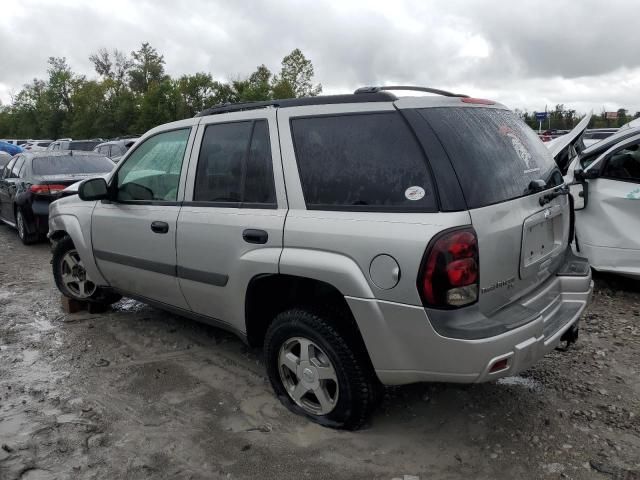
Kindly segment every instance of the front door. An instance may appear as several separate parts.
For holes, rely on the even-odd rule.
[[[284,191],[275,110],[263,110],[261,118],[256,118],[256,112],[241,112],[225,115],[223,119],[218,116],[211,116],[202,120],[191,158],[184,203],[178,219],[177,241],[178,257],[178,275],[182,291],[194,312],[228,323],[237,330],[244,331],[244,300],[247,287],[251,279],[259,274],[278,273],[278,263],[282,248],[284,222],[286,214],[286,199]]]
[[[183,121],[183,127],[161,132],[149,137],[136,148],[114,175],[110,183],[110,195],[113,200],[98,202],[92,216],[92,243],[97,265],[111,286],[123,292],[184,309],[188,307],[178,285],[176,274],[176,231],[178,215],[183,194],[184,174],[187,169],[187,158],[195,133],[194,120]]]
[[[614,147],[587,169],[599,172],[597,178],[589,180],[588,203],[585,209],[577,212],[576,223],[576,232],[580,249],[585,252],[594,267],[609,271],[622,271],[640,276],[640,140],[637,136]]]

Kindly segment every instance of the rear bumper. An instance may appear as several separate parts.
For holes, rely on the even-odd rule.
[[[388,385],[394,385],[430,381],[469,383],[489,381],[506,376],[513,375],[528,368],[557,346],[563,334],[576,325],[591,297],[593,283],[589,271],[586,275],[576,276],[570,274],[552,276],[535,291],[519,301],[522,306],[539,312],[536,318],[523,325],[495,336],[472,340],[446,337],[439,334],[433,327],[423,307],[374,300],[346,297],[358,323],[374,367],[381,382]],[[496,372],[489,372],[497,361],[505,359],[506,367]]]

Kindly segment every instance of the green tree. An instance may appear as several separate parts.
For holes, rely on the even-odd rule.
[[[236,96],[236,101],[244,102],[251,101],[260,101],[272,99],[272,87],[271,85],[272,73],[264,64],[257,67],[256,71],[251,74],[248,78],[234,80],[232,83]]]
[[[272,86],[272,95],[274,99],[285,98],[290,98],[310,96],[316,96],[322,92],[322,88],[321,84],[313,84],[314,68],[312,64],[299,49],[294,49],[291,53],[283,58],[280,74],[273,77]]]
[[[121,51],[115,49],[110,53],[106,48],[102,48],[88,58],[94,65],[95,72],[105,81],[110,81],[109,86],[117,95],[126,85],[126,81],[131,69],[134,65],[134,61]]]
[[[168,78],[160,82],[152,82],[142,98],[139,117],[135,127],[140,132],[144,132],[158,125],[178,119],[177,112],[180,99],[179,91],[176,87],[175,82]]]
[[[126,134],[139,134],[159,124],[192,116],[213,104],[244,101],[255,101],[279,98],[315,95],[321,92],[321,85],[313,83],[313,65],[297,48],[283,59],[280,72],[275,77],[266,65],[259,65],[250,75],[225,82],[215,80],[209,73],[203,72],[181,76],[174,80],[165,73],[164,57],[146,42],[129,56],[117,50],[100,49],[89,56],[97,76],[90,80],[74,73],[64,57],[50,57],[48,63],[48,79],[34,79],[13,96],[10,105],[0,105],[0,137],[59,138],[63,136],[84,137],[114,137]]]
[[[143,94],[148,91],[151,84],[155,82],[157,84],[163,82],[166,78],[164,67],[165,64],[164,57],[157,52],[148,42],[144,42],[139,50],[131,53],[133,60],[132,68],[128,71],[130,88],[136,93]]]
[[[627,123],[628,123],[627,114],[627,110],[623,108],[619,108],[617,112],[617,117],[616,121],[617,127],[620,127]]]
[[[216,96],[217,89],[217,85],[210,74],[200,72],[193,75],[184,75],[178,79],[176,87],[180,98],[180,104],[178,108],[178,118],[184,118],[191,117],[213,103]]]

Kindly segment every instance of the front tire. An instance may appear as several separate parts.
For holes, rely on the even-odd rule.
[[[295,413],[303,415],[315,422],[328,427],[353,430],[360,428],[367,420],[376,404],[379,385],[366,354],[356,347],[357,342],[350,334],[341,332],[324,317],[301,309],[293,309],[279,314],[268,328],[265,339],[265,360],[269,379],[276,394],[284,405]]]
[[[53,250],[53,256],[52,263],[54,279],[57,287],[62,294],[67,297],[74,300],[109,305],[120,300],[121,296],[97,286],[87,275],[82,260],[79,255],[71,238],[66,236],[56,244]]]

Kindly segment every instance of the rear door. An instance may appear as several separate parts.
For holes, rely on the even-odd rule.
[[[419,113],[427,120],[449,156],[458,178],[477,234],[480,258],[480,286],[479,307],[487,315],[513,302],[543,282],[560,267],[568,244],[569,221],[569,206],[567,196],[561,195],[542,205],[539,199],[564,182],[549,152],[533,131],[510,110],[488,107],[422,108]],[[545,187],[539,192],[530,191],[531,181],[540,181]]]
[[[14,217],[12,204],[12,200],[16,187],[15,183],[16,179],[12,177],[12,171],[18,157],[14,157],[6,166],[4,169],[0,179],[0,215],[5,221],[14,222]]]
[[[284,222],[287,210],[287,203],[284,189],[275,110],[263,110],[258,117],[254,111],[204,117],[200,125],[190,164],[185,199],[178,220],[177,236],[178,274],[181,287],[190,306],[197,313],[229,323],[238,330],[244,331],[244,298],[249,281],[258,274],[278,273],[278,261],[281,253]]]
[[[176,275],[176,225],[184,188],[184,180],[187,168],[187,158],[195,135],[194,120],[190,119],[182,122],[175,122],[171,130],[163,130],[151,135],[137,147],[113,176],[110,186],[114,200],[98,202],[93,212],[91,229],[94,254],[99,269],[112,286],[124,292],[187,310],[188,306],[180,290]]]

